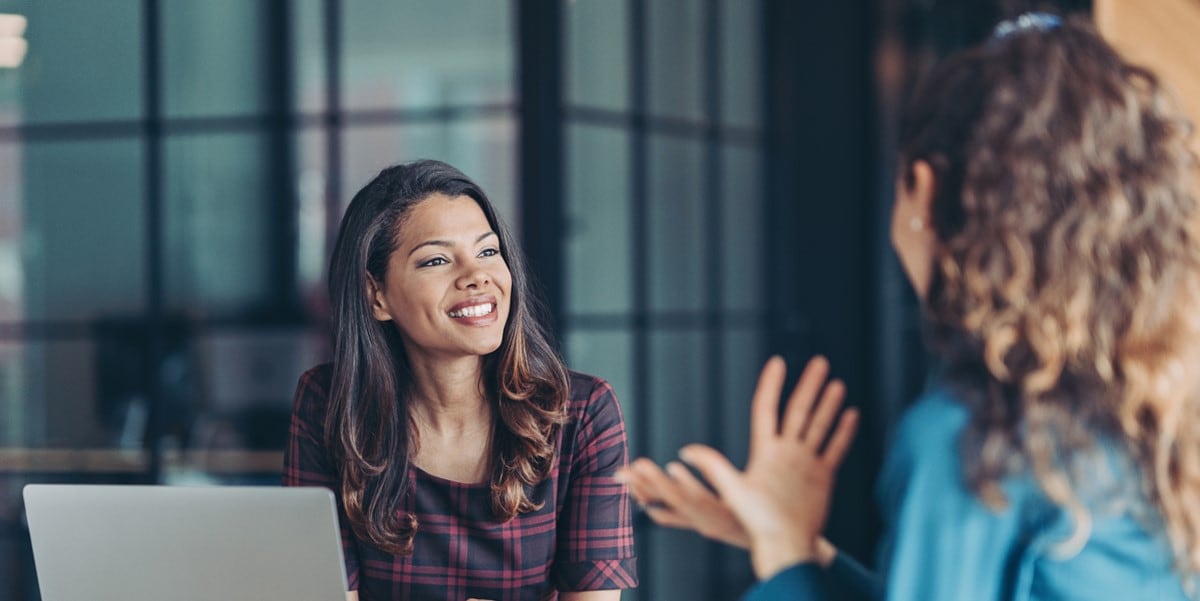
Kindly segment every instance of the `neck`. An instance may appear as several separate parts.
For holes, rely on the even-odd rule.
[[[470,434],[491,423],[492,408],[483,386],[483,357],[467,357],[450,360],[415,356],[410,353],[409,358],[414,380],[414,394],[410,402],[410,409],[419,428],[429,433],[452,435]]]

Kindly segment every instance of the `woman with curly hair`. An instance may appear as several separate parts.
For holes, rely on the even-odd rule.
[[[636,586],[630,506],[624,489],[612,476],[627,460],[625,431],[619,406],[608,383],[598,378],[568,371],[553,348],[520,253],[482,189],[455,168],[434,160],[388,167],[356,194],[343,217],[329,272],[334,361],[304,373],[298,387],[285,460],[284,485],[329,487],[337,497],[350,599],[392,599],[617,601],[622,589]]]
[[[1030,13],[1000,26],[989,41],[943,61],[919,90],[905,117],[892,225],[892,242],[922,304],[928,343],[939,364],[933,384],[900,421],[879,480],[879,499],[887,530],[881,551],[882,595],[899,600],[1076,599],[1179,599],[1197,595],[1195,576],[1200,570],[1200,335],[1200,215],[1192,176],[1197,164],[1185,145],[1191,129],[1150,71],[1127,63],[1085,21]],[[854,572],[821,569],[834,552],[820,539],[835,470],[853,434],[854,413],[835,420],[841,383],[823,384],[827,367],[820,360],[806,371],[780,424],[775,413],[783,377],[782,363],[774,359],[764,370],[755,400],[751,458],[742,472],[709,447],[686,447],[681,456],[704,473],[721,496],[710,495],[678,465],[669,467],[671,478],[641,460],[626,474],[639,500],[663,502],[650,515],[664,524],[693,528],[749,547],[760,583],[747,599],[843,598]]]

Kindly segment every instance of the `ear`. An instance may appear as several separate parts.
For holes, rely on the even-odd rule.
[[[385,296],[383,292],[383,288],[369,273],[366,274],[367,284],[367,296],[370,303],[374,318],[379,321],[391,321],[392,317],[388,308]]]
[[[933,199],[936,192],[936,183],[933,168],[926,160],[918,159],[910,165],[911,176],[904,184],[902,194],[904,202],[911,203],[909,207],[911,213],[927,224],[931,224],[932,206]]]

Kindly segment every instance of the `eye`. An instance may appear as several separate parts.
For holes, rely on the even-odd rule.
[[[479,254],[479,256],[484,257],[489,257],[496,256],[500,254],[498,249],[489,247],[482,250]]]
[[[447,264],[448,262],[445,258],[441,257],[433,257],[418,264],[418,267],[429,267]]]

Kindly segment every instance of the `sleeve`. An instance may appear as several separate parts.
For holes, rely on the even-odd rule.
[[[553,576],[557,588],[562,591],[608,590],[635,588],[638,582],[634,549],[631,504],[625,487],[614,479],[614,473],[628,462],[627,439],[621,411],[611,387],[605,382],[596,379],[575,429],[573,455],[562,459],[570,472],[566,495],[558,519],[557,546]]]
[[[877,575],[871,572],[849,555],[839,551],[836,555],[834,561],[827,571],[828,576],[826,582],[830,591],[838,593],[834,596],[838,599],[858,601],[874,601],[884,599],[883,584]]]
[[[323,442],[323,421],[328,399],[328,378],[319,378],[319,368],[305,373],[298,383],[284,457],[283,486],[311,486],[328,488],[333,492],[337,503],[342,549],[346,572],[348,590],[358,590],[359,572],[355,540],[347,520],[340,494],[340,477]]]
[[[777,573],[770,578],[757,584],[747,592],[741,601],[819,601],[829,598],[826,586],[827,575],[821,567],[814,562],[804,562],[792,566]]]

